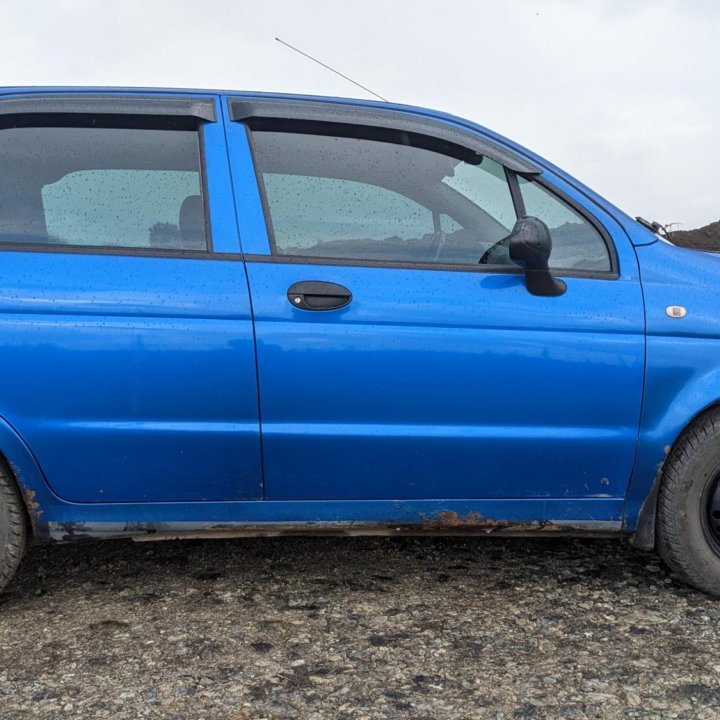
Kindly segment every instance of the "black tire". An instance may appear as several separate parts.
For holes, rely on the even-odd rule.
[[[709,499],[720,477],[720,408],[716,408],[699,417],[686,430],[670,452],[663,469],[657,512],[657,535],[659,552],[678,580],[712,595],[720,596],[720,541],[711,528],[709,512]]]
[[[27,532],[25,510],[13,477],[4,462],[0,462],[0,591],[5,588],[16,572],[24,553]]]

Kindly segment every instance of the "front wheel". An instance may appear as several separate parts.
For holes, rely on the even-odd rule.
[[[679,580],[709,594],[720,596],[720,409],[715,409],[700,417],[689,426],[670,453],[664,466],[658,502],[657,519],[658,546],[660,554]]]
[[[20,563],[24,552],[26,541],[26,525],[24,508],[13,477],[4,462],[0,461],[0,591],[7,585],[14,575]]]

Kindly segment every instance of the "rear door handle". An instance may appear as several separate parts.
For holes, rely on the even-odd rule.
[[[287,291],[288,300],[295,308],[318,311],[339,309],[348,305],[352,300],[352,293],[346,288],[338,284],[321,281],[304,281],[293,284]]]

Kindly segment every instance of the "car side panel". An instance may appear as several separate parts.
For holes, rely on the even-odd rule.
[[[229,122],[227,128],[241,235],[253,300],[259,364],[266,495],[270,500],[447,497],[559,497],[622,496],[634,462],[644,370],[644,316],[635,253],[620,225],[557,177],[547,179],[594,214],[616,241],[620,270],[619,279],[568,278],[568,293],[559,299],[530,297],[521,274],[380,267],[343,266],[342,262],[304,264],[299,258],[289,263],[271,257],[266,230],[259,213],[246,133],[241,123]],[[355,295],[351,306],[334,313],[307,313],[290,306],[285,293],[292,284],[307,280],[341,283]]]
[[[720,288],[717,282],[720,265],[719,256],[657,242],[637,248],[647,315],[647,366],[643,409],[637,461],[627,495],[626,522],[628,530],[635,530],[641,507],[661,469],[668,452],[687,425],[703,410],[720,402]],[[687,314],[682,318],[669,318],[665,309],[672,304],[685,307]]]
[[[0,378],[0,412],[32,448],[56,494],[76,502],[228,499],[261,496],[253,341],[247,295],[240,262],[8,252],[0,254]]]
[[[0,449],[11,462],[26,493],[29,508],[38,515],[37,523],[43,537],[49,537],[53,527],[54,539],[69,539],[80,526],[115,526],[116,534],[135,534],[135,526],[142,524],[159,528],[180,523],[256,524],[281,522],[312,529],[325,522],[346,522],[353,525],[362,521],[385,523],[408,522],[416,525],[443,516],[473,517],[478,514],[488,520],[488,528],[493,519],[503,519],[510,524],[536,522],[538,527],[549,518],[563,519],[569,527],[586,520],[612,523],[618,530],[622,506],[619,498],[458,501],[443,500],[413,501],[353,501],[309,502],[299,501],[252,503],[220,502],[200,502],[190,499],[186,502],[162,503],[149,506],[144,502],[79,504],[63,500],[53,493],[42,480],[41,472],[30,451],[10,425],[0,422]],[[244,193],[246,208],[239,204],[242,238],[246,252],[269,253],[260,209],[254,198],[257,189],[248,175]],[[231,235],[224,240],[216,236],[216,250],[234,251]],[[228,128],[228,133],[244,133],[244,129],[237,122]],[[572,180],[563,175],[568,184],[563,188],[573,196]],[[183,304],[177,296],[169,304],[177,309]],[[183,316],[180,323],[186,332],[191,326]],[[232,321],[240,319],[223,315],[223,319]],[[208,314],[212,315],[218,308],[213,305]],[[515,150],[516,146],[503,140],[505,144]],[[621,266],[626,262],[621,250]],[[230,162],[237,163],[238,157],[232,157]],[[428,117],[438,117],[428,110]],[[152,272],[152,263],[145,270]],[[217,203],[215,195],[210,201]]]
[[[145,502],[256,499],[262,496],[254,341],[247,283],[239,245],[222,121],[205,123],[202,134],[213,246],[217,254],[169,253],[147,250],[136,252],[117,249],[1,245],[0,259],[0,413],[29,446],[54,494],[72,502]]]

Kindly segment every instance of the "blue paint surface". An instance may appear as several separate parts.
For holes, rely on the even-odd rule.
[[[521,275],[508,276],[359,267],[338,267],[248,263],[255,315],[262,409],[266,496],[270,499],[485,498],[622,496],[633,464],[641,397],[644,349],[642,303],[637,282],[568,279],[569,291],[560,298],[538,298],[527,293]],[[353,303],[341,312],[311,313],[293,308],[282,295],[291,284],[309,278],[340,283],[353,291]],[[612,322],[605,319],[608,302],[616,309]]]
[[[631,530],[667,449],[696,414],[720,399],[720,324],[717,320],[719,259],[668,245],[577,181],[529,151],[473,123],[424,109],[368,102],[331,100],[412,114],[472,131],[541,166],[544,181],[565,194],[603,227],[615,248],[619,271],[616,278],[565,277],[568,292],[557,298],[531,296],[519,273],[265,262],[270,246],[245,126],[229,120],[225,94],[215,91],[0,88],[0,96],[77,92],[210,97],[217,103],[218,122],[204,124],[203,133],[214,254],[201,258],[4,250],[0,255],[0,378],[0,447],[30,498],[37,528],[54,523],[301,523],[328,522],[419,523],[444,511],[512,521],[622,522]],[[352,290],[353,302],[342,310],[313,314],[290,306],[285,291],[304,279],[338,283]],[[673,320],[664,313],[671,303],[688,307],[687,319]]]

